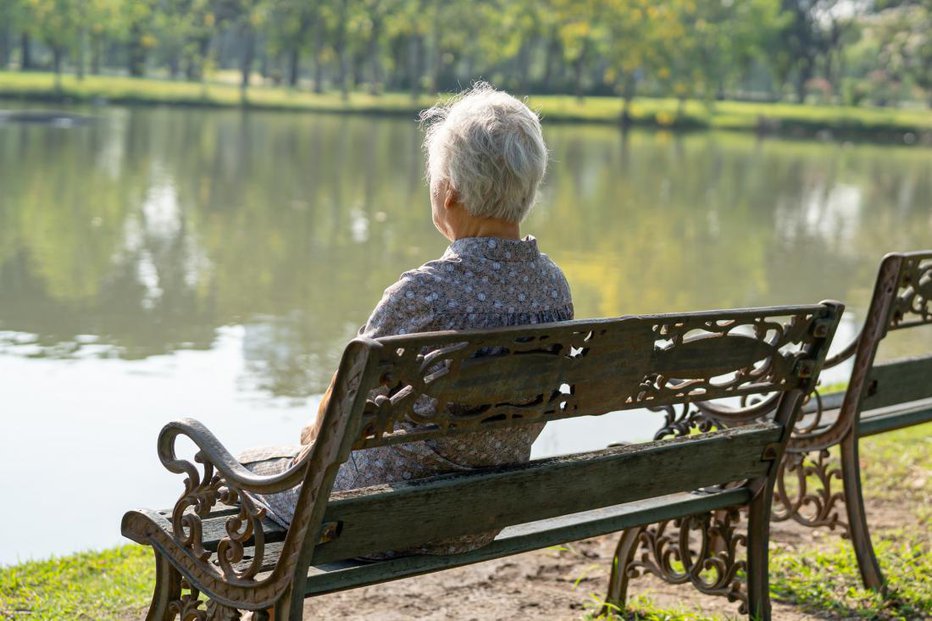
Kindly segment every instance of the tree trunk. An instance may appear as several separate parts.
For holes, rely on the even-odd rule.
[[[349,94],[347,49],[347,34],[348,0],[340,0],[337,30],[334,45],[334,49],[337,59],[338,66],[337,73],[337,77],[342,99],[347,101]]]
[[[99,75],[100,73],[102,50],[102,36],[92,36],[91,41],[91,54],[90,73],[93,75]]]
[[[127,67],[129,75],[133,77],[141,77],[145,74],[146,51],[142,43],[142,30],[139,24],[133,24],[130,28],[130,32],[128,54],[128,63]]]
[[[205,78],[205,68],[207,59],[210,52],[210,36],[200,36],[195,39],[197,46],[197,51],[194,55],[189,53],[186,59],[186,70],[185,68],[186,79],[190,81],[197,81]]]
[[[527,90],[530,73],[530,46],[529,42],[523,42],[520,48],[516,59],[517,81],[517,91],[521,94],[526,94]]]
[[[629,128],[632,124],[632,118],[630,113],[631,103],[635,95],[636,89],[636,81],[633,74],[626,74],[622,91],[623,105],[620,121],[623,128]]]
[[[297,87],[300,74],[300,51],[298,45],[294,45],[289,52],[289,59],[288,63],[289,67],[288,84],[292,89]]]
[[[413,34],[410,39],[409,68],[409,83],[412,100],[416,101],[420,97],[421,77],[421,61],[423,53],[423,37],[419,34]]]
[[[6,69],[11,59],[11,29],[9,23],[4,23],[0,28],[0,69]]]
[[[324,43],[324,35],[322,22],[319,18],[315,23],[314,65],[314,92],[318,94],[323,94],[323,81],[324,71],[322,58]]]
[[[806,84],[812,76],[813,68],[811,60],[807,59],[803,59],[800,64],[798,69],[796,85],[796,91],[797,103],[801,104],[805,102],[806,94]]]
[[[241,76],[240,89],[244,94],[249,86],[251,73],[255,55],[255,32],[248,21],[244,21],[240,30],[244,42],[241,63]]]
[[[588,46],[588,41],[584,42],[583,47],[578,56],[573,63],[573,70],[574,74],[573,79],[573,91],[576,98],[579,103],[583,103],[584,97],[582,87],[582,78],[585,65],[585,58],[587,54]]]
[[[370,71],[369,93],[372,95],[378,95],[382,90],[382,84],[383,80],[382,71],[382,67],[379,52],[379,41],[381,37],[382,27],[382,20],[380,16],[373,16],[371,35],[368,44],[368,52]]]
[[[62,89],[62,68],[63,50],[61,46],[57,45],[51,46],[53,58],[53,65],[55,76],[55,90],[60,92]]]
[[[88,42],[88,32],[86,27],[82,27],[80,31],[76,50],[77,76],[79,80],[83,80],[86,72],[86,61]]]
[[[27,71],[33,69],[31,51],[31,38],[28,32],[23,32],[21,35],[21,45],[20,67],[22,71]]]
[[[548,39],[545,58],[545,68],[542,80],[542,85],[545,92],[552,92],[553,88],[553,81],[560,55],[560,43],[555,32],[552,32]]]
[[[431,36],[433,44],[433,52],[431,61],[430,76],[430,94],[435,97],[439,90],[439,81],[443,59],[443,52],[441,38],[441,2],[437,2],[434,9],[434,16]]]

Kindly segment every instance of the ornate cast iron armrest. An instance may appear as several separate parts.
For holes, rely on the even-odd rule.
[[[177,458],[175,450],[175,440],[181,435],[189,437],[199,449],[194,458],[198,462],[216,469],[216,476],[224,480],[226,484],[239,490],[259,494],[267,494],[284,491],[301,483],[304,475],[306,459],[279,474],[270,476],[255,475],[241,464],[199,420],[183,419],[167,424],[160,433],[158,441],[158,452],[161,462],[169,471],[179,474],[186,474],[193,483],[201,480],[197,466],[188,461]]]
[[[283,491],[302,483],[307,467],[308,459],[303,459],[283,473],[271,476],[256,475],[240,464],[205,426],[193,419],[184,419],[167,424],[158,437],[158,452],[160,460],[169,471],[186,475],[183,493],[174,506],[171,517],[172,536],[177,544],[191,553],[202,562],[209,564],[212,554],[204,545],[204,519],[209,517],[212,509],[218,502],[239,507],[239,511],[225,518],[225,536],[219,542],[216,549],[216,561],[226,581],[235,585],[249,585],[263,564],[265,539],[262,523],[266,510],[256,504],[249,494],[269,494]],[[192,440],[198,449],[194,457],[194,463],[177,457],[175,449],[176,438],[183,435]],[[251,562],[243,568],[246,546],[253,546]]]

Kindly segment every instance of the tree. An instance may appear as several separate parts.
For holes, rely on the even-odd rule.
[[[791,76],[795,76],[795,87],[797,102],[802,104],[805,99],[807,82],[814,74],[821,44],[817,13],[814,9],[820,0],[782,0],[782,8],[788,15],[787,22],[777,42],[777,47],[772,50],[773,65],[780,82],[785,84]]]
[[[289,86],[296,87],[300,76],[300,64],[302,55],[307,51],[310,29],[320,14],[320,2],[316,0],[272,0],[268,20],[270,54],[274,56],[285,55],[287,59],[287,82]]]
[[[21,0],[0,0],[0,68],[6,68],[11,63],[16,34],[26,25],[24,6]]]
[[[926,91],[927,103],[932,108],[932,2],[926,0],[922,2],[901,2],[894,6],[885,9],[869,20],[866,27],[868,31],[867,36],[875,40],[878,50],[878,64],[888,80],[897,83],[909,78]]]
[[[80,0],[27,0],[26,6],[29,11],[31,30],[51,50],[53,68],[56,78],[56,88],[61,89],[61,77],[64,58],[69,49],[73,49],[78,40],[78,35],[83,16],[82,11],[83,5]]]

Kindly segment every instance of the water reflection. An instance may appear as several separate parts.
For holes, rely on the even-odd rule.
[[[211,350],[221,326],[243,325],[244,384],[267,395],[302,397],[322,391],[344,345],[397,274],[439,254],[445,245],[430,225],[417,127],[412,121],[229,111],[107,110],[100,122],[68,129],[31,125],[0,128],[0,351],[14,356],[143,358],[185,350]],[[874,270],[884,251],[932,246],[932,154],[927,150],[766,141],[742,135],[621,133],[601,127],[547,127],[553,162],[541,204],[525,227],[564,268],[573,287],[579,317],[843,299],[856,314],[865,307]]]
[[[16,437],[0,458],[0,470],[29,470],[29,477],[6,477],[4,494],[27,502],[32,510],[10,513],[0,532],[0,563],[119,543],[118,518],[130,506],[171,506],[180,482],[159,467],[153,446],[158,430],[170,418],[193,415],[206,423],[234,453],[257,443],[292,443],[335,367],[341,350],[397,274],[441,254],[445,245],[430,224],[417,127],[412,121],[229,111],[107,109],[98,122],[72,128],[0,125],[0,409]],[[623,134],[603,127],[546,127],[553,160],[541,204],[525,227],[566,270],[580,317],[841,299],[852,309],[838,332],[841,342],[853,336],[861,319],[879,259],[887,250],[932,247],[932,150],[767,141],[729,134]],[[535,456],[600,447],[608,441],[648,438],[657,424],[640,411],[548,425],[534,449]],[[882,356],[930,350],[930,335],[893,334]],[[84,487],[61,485],[60,455],[68,456],[69,480],[90,481],[121,493],[101,495],[88,505]],[[57,530],[35,516],[54,516],[59,506],[83,506],[72,531]]]

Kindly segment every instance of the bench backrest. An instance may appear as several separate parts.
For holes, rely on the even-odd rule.
[[[800,400],[813,386],[843,307],[830,301],[821,305],[631,317],[475,331],[431,333],[352,341],[345,352],[308,470],[289,538],[307,535],[299,564],[412,546],[442,536],[463,534],[700,487],[749,480],[756,485],[769,474],[771,461],[780,457]],[[647,407],[681,408],[669,423],[688,436],[693,402],[724,398],[747,398],[767,394],[766,407],[736,408],[726,425],[743,427],[630,449],[611,450],[429,480],[425,483],[363,490],[354,509],[351,497],[341,504],[341,533],[332,541],[319,544],[318,537],[336,470],[352,450],[512,426]],[[461,513],[468,506],[468,519],[454,519],[453,506]]]
[[[829,421],[822,420],[830,408],[839,406],[834,402],[825,402],[814,392],[813,406],[798,421],[788,448],[799,453],[825,449],[838,443],[858,420],[860,412],[868,410],[932,397],[932,356],[928,356],[875,365],[875,358],[880,343],[889,332],[932,325],[932,250],[887,254],[881,262],[863,327],[857,337],[839,353],[826,361],[824,368],[834,367],[853,357],[853,368],[836,417]]]

